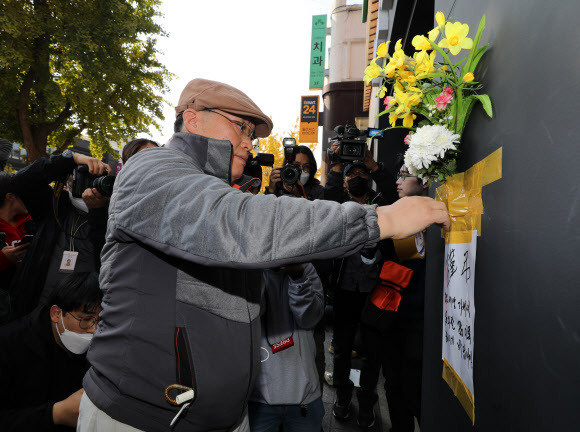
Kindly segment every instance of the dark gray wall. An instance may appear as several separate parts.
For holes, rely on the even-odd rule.
[[[580,67],[580,24],[580,2],[571,0],[552,2],[541,0],[436,0],[435,8],[470,26],[470,35],[474,34],[482,13],[487,15],[487,27],[483,37],[493,45],[475,76],[485,84],[485,92],[491,96],[495,112],[493,120],[486,118],[480,107],[474,111],[463,140],[460,168],[465,170],[503,145],[503,179],[483,188],[482,236],[478,239],[475,287],[474,379],[475,393],[475,431],[580,431],[580,269],[578,252],[580,236]],[[441,339],[443,260],[443,244],[438,230],[431,229],[428,234],[428,280],[426,306],[422,431],[468,431],[473,429],[467,416],[441,377]]]

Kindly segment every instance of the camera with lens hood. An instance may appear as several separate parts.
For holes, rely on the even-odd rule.
[[[356,126],[350,125],[340,125],[333,128],[337,135],[330,140],[333,144],[337,142],[341,144],[338,153],[333,152],[330,148],[326,150],[331,163],[354,161],[363,161],[367,150],[367,143],[368,131],[366,130],[361,132]]]
[[[74,198],[81,198],[84,191],[88,188],[95,188],[101,195],[109,197],[112,195],[115,180],[115,176],[111,175],[93,176],[95,175],[90,174],[89,169],[87,165],[77,165],[73,172],[73,183],[71,192]]]
[[[295,138],[283,138],[284,155],[286,163],[280,171],[280,174],[282,182],[288,185],[292,185],[296,184],[299,179],[302,172],[301,169],[293,164],[296,158],[297,151],[298,147]]]

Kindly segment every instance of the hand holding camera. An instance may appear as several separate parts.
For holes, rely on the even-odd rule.
[[[96,202],[104,197],[111,197],[115,180],[115,176],[107,174],[112,170],[108,165],[94,158],[83,155],[74,154],[74,159],[77,164],[73,172],[73,180],[71,193],[74,198],[83,198],[87,197],[92,204],[97,206],[92,208],[102,207],[103,203]],[[89,202],[86,202],[88,208],[90,208]]]
[[[106,173],[109,174],[111,170],[110,166],[99,160],[95,158],[88,156],[80,154],[73,154],[73,159],[76,165],[87,165],[88,173],[94,176],[100,176]]]

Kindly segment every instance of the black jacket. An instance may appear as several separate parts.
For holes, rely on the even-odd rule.
[[[12,302],[12,318],[21,317],[31,312],[38,304],[41,293],[44,287],[50,263],[55,245],[61,232],[62,220],[75,212],[66,192],[61,190],[57,197],[50,184],[54,182],[64,182],[75,166],[73,159],[60,155],[47,158],[39,158],[35,162],[16,173],[14,177],[14,186],[18,196],[22,198],[36,226],[35,236],[22,262],[13,278],[9,291]],[[100,268],[100,253],[105,241],[107,217],[107,207],[96,209],[90,209],[88,216],[89,237],[79,240],[92,243],[93,257],[96,269]],[[60,222],[56,220],[55,214],[59,217]]]
[[[0,328],[0,430],[4,432],[43,431],[72,431],[73,428],[54,425],[52,421],[52,410],[54,403],[64,400],[82,387],[82,379],[88,368],[85,355],[70,354],[56,343],[52,331],[48,308],[40,309],[25,317]]]
[[[374,249],[365,249],[350,256],[335,261],[333,273],[333,285],[339,288],[351,291],[370,292],[374,289],[378,282],[378,278],[383,261],[381,251],[384,241],[380,241]],[[366,204],[382,206],[392,204],[396,199],[396,181],[380,163],[380,169],[371,173],[371,177],[377,186],[378,192],[370,190]],[[324,192],[325,199],[336,201],[341,203],[351,201],[347,191],[344,187],[344,178],[342,173],[330,170]],[[361,254],[368,260],[373,261],[371,265],[363,262]]]

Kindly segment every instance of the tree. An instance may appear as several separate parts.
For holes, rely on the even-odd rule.
[[[287,137],[295,138],[297,145],[300,145],[299,136],[300,125],[299,122],[299,118],[297,118],[295,124],[291,129],[287,130],[285,134],[272,134],[264,139],[260,139],[259,149],[260,153],[269,153],[274,155],[275,160],[274,167],[278,167],[282,166],[284,158],[284,154],[282,140]],[[260,193],[264,192],[266,185],[268,185],[270,175],[272,168],[268,167],[262,167],[262,185]],[[317,147],[317,143],[304,143],[304,145],[310,148],[314,153]],[[315,174],[315,178],[320,178],[321,169],[319,168]]]
[[[110,0],[88,1],[52,0],[6,0],[0,3],[0,132],[0,136],[22,144],[27,152],[29,163],[47,154],[47,146],[55,146],[57,154],[72,145],[75,137],[84,132],[90,137],[92,155],[100,158],[105,151],[114,153],[109,142],[120,142],[148,130],[150,125],[158,126],[157,119],[162,120],[162,95],[167,89],[166,81],[172,76],[157,59],[156,37],[165,35],[155,20],[160,0]]]

